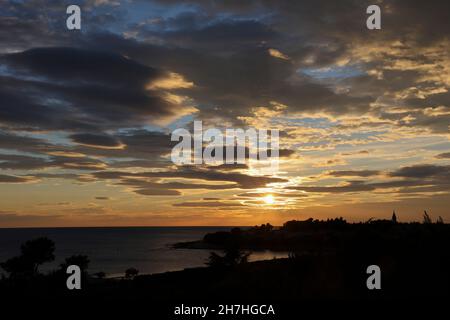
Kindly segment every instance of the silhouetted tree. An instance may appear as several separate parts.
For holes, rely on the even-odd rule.
[[[430,224],[432,223],[432,219],[431,218],[428,214],[426,210],[424,210],[423,221],[424,224]]]
[[[139,272],[140,271],[135,268],[128,268],[125,272],[125,277],[128,278],[133,278],[138,275]]]
[[[51,240],[45,237],[30,240],[21,245],[21,255],[10,259],[0,264],[1,267],[13,277],[19,275],[32,276],[38,273],[38,267],[45,262],[50,262],[54,260],[55,243]]]
[[[8,273],[9,273],[12,278],[20,276],[32,276],[34,272],[34,265],[31,263],[32,262],[22,255],[8,259],[8,260],[0,264],[0,266]]]
[[[373,217],[371,217],[366,221],[363,223],[369,224],[373,222],[375,218]]]
[[[90,261],[87,255],[73,255],[65,259],[65,262],[60,265],[63,270],[66,270],[68,266],[72,265],[76,265],[82,270],[80,271],[86,272],[88,268]]]
[[[25,242],[21,247],[21,251],[23,256],[27,259],[33,264],[34,272],[37,273],[39,266],[44,263],[53,261],[55,258],[54,254],[55,248],[55,243],[51,240],[45,237],[41,237],[36,239]]]

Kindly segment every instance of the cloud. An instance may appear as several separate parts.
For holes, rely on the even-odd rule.
[[[285,60],[289,60],[289,57],[284,54],[278,50],[276,49],[271,48],[269,49],[268,50],[269,54],[274,57],[277,58]]]
[[[127,31],[139,38],[150,39],[157,39],[162,43],[169,47],[176,45],[177,47],[194,48],[197,50],[206,50],[210,52],[219,52],[245,49],[259,44],[264,41],[268,41],[277,37],[277,32],[268,25],[256,19],[251,19],[227,17],[203,14],[200,12],[181,12],[180,14],[167,18],[161,18],[154,24],[138,24]],[[228,46],[227,48],[223,47],[225,42]]]
[[[150,188],[145,188],[147,189],[138,189],[133,192],[136,192],[138,194],[148,196],[178,196],[182,193],[176,190],[158,189],[159,188],[154,189]]]
[[[0,121],[14,127],[26,128],[28,127],[55,130],[86,130],[97,131],[103,128],[117,128],[148,123],[168,118],[176,119],[184,107],[177,101],[166,99],[167,93],[147,88],[148,83],[167,76],[165,72],[138,63],[121,55],[109,52],[63,47],[29,49],[23,52],[8,54],[1,57],[0,62],[9,69],[11,75],[0,77],[2,88],[0,95],[7,102],[0,112]],[[190,106],[187,114],[193,110]]]
[[[343,185],[335,186],[298,186],[288,187],[288,189],[305,191],[315,193],[343,193],[354,192],[371,191],[376,190],[374,186],[366,184],[362,181],[352,181]]]
[[[0,174],[0,183],[27,183],[36,181],[37,180],[32,177],[24,176],[15,176]]]
[[[68,136],[71,140],[79,144],[91,147],[110,149],[122,149],[124,146],[120,141],[111,136],[105,135],[94,134],[86,133],[80,134],[75,134]]]
[[[148,89],[174,89],[185,88],[183,89],[190,88],[191,88],[195,85],[191,82],[186,81],[182,75],[173,72],[169,72],[166,78],[157,79],[148,85],[147,86]]]
[[[191,202],[174,203],[173,206],[178,207],[241,207],[246,206],[242,204],[237,202],[236,203],[217,201],[204,201],[206,202],[198,201],[189,201]]]
[[[75,157],[55,156],[43,158],[44,157],[37,157],[17,155],[0,154],[0,169],[23,170],[34,170],[55,167],[83,170],[103,170],[108,166],[102,161],[97,159],[86,157]]]
[[[450,159],[450,152],[446,152],[448,153],[442,153],[437,155],[436,158],[441,159]]]
[[[240,196],[260,197],[272,182],[280,184],[272,193],[275,197],[302,198],[309,207],[318,197],[324,207],[338,201],[365,202],[368,191],[375,202],[387,198],[422,197],[449,192],[449,169],[441,163],[447,159],[449,124],[449,45],[448,2],[440,1],[431,5],[418,0],[382,2],[382,32],[367,32],[364,22],[366,3],[350,0],[337,3],[330,0],[307,1],[269,0],[212,2],[200,0],[181,1],[169,0],[160,3],[172,14],[149,10],[150,15],[142,20],[135,10],[146,11],[155,5],[146,3],[88,0],[83,15],[83,33],[60,32],[61,10],[66,4],[60,0],[47,3],[38,0],[10,2],[4,5],[0,19],[0,149],[0,169],[7,171],[0,178],[5,183],[23,183],[45,179],[66,179],[85,184],[104,180],[115,187],[145,196],[170,196],[184,207],[228,203],[220,200],[235,192]],[[206,167],[174,167],[169,156],[173,145],[168,132],[179,126],[189,126],[194,119],[202,119],[206,126],[279,128],[281,132],[281,177],[253,176],[251,167],[244,165]],[[204,195],[202,190],[215,191],[210,200],[185,201],[183,193]],[[325,166],[339,166],[338,170],[320,173]],[[312,175],[321,177],[315,182]]]
[[[60,179],[75,180],[79,182],[93,182],[96,180],[92,177],[84,174],[66,173],[36,173],[32,175],[37,178],[54,179]]]
[[[154,190],[152,189],[175,189],[179,190],[184,189],[199,189],[218,190],[222,190],[229,189],[237,186],[235,185],[223,184],[219,185],[215,184],[195,183],[168,182],[158,182],[158,183],[146,181],[147,180],[127,178],[122,180],[117,185],[123,185],[132,186]]]
[[[60,221],[65,217],[62,215],[48,215],[26,214],[20,214],[13,212],[0,212],[0,227],[14,227],[39,226],[43,226],[55,223],[56,221]]]
[[[73,169],[81,168],[103,169],[107,166],[113,168],[141,167],[150,168],[162,168],[171,165],[170,159],[164,157],[170,153],[174,143],[170,141],[170,136],[164,133],[141,130],[133,130],[113,136],[98,134],[76,134],[67,136],[83,144],[63,145],[56,144],[46,140],[4,132],[0,131],[0,148],[4,149],[30,153],[30,155],[0,154],[0,168],[7,169],[39,169],[55,167],[69,167]],[[99,158],[108,158],[108,164]]]
[[[134,192],[143,195],[153,195],[176,196],[181,195],[180,190],[194,189],[217,190],[246,189],[251,189],[265,186],[271,183],[285,182],[288,180],[282,178],[259,176],[253,176],[235,172],[223,171],[219,171],[214,167],[208,167],[200,169],[193,167],[181,167],[177,170],[153,172],[135,172],[113,171],[105,171],[93,172],[92,175],[95,179],[119,180],[114,184],[132,187]],[[169,182],[159,180],[161,179],[171,179],[169,178],[184,179],[188,179],[193,182],[186,183],[184,182]]]
[[[49,161],[44,158],[34,157],[19,155],[4,154],[0,154],[0,169],[39,169],[44,168],[51,165]]]
[[[400,189],[400,192],[418,191],[423,192],[427,190],[430,192],[439,191],[449,192],[450,188],[450,166],[443,166],[424,164],[422,165],[417,165],[404,167],[386,174],[395,178],[404,178],[400,180],[390,180],[379,182],[369,182],[356,180],[348,181],[339,185],[327,186],[290,186],[286,189],[298,190],[315,193],[355,193],[379,190],[380,189],[391,189],[393,188]],[[417,187],[422,188],[417,190]],[[425,188],[421,187],[428,186]]]
[[[328,176],[329,175],[337,177],[346,177],[350,176],[365,177],[375,176],[380,174],[380,171],[376,170],[343,170],[341,171],[332,171],[328,172]]]
[[[142,86],[150,80],[158,78],[162,73],[153,68],[145,66],[117,54],[107,52],[84,50],[76,48],[62,47],[52,47],[48,48],[36,48],[17,53],[9,54],[4,56],[4,60],[7,66],[18,72],[22,72],[39,75],[48,79],[63,81],[84,81],[94,84],[98,83],[103,84],[108,84],[119,88],[125,86]],[[124,78],[128,80],[125,83]]]
[[[61,209],[64,213],[84,216],[85,215],[101,215],[107,213],[106,209],[103,207],[93,203],[88,203],[87,206],[72,207],[68,208]]]
[[[416,165],[412,166],[404,167],[389,174],[394,177],[401,177],[422,179],[423,178],[450,178],[450,166],[444,166],[424,164],[422,165]]]
[[[166,177],[171,177],[191,179],[197,179],[209,181],[235,183],[237,188],[248,189],[261,187],[265,187],[267,184],[274,183],[287,182],[287,179],[282,178],[263,176],[253,176],[241,173],[233,172],[223,172],[210,169],[199,169],[191,167],[185,167],[179,170],[168,172],[150,172],[142,174],[140,176],[151,177],[157,177],[161,178]]]
[[[304,193],[288,192],[280,193],[282,192],[274,192],[270,191],[270,192],[263,193],[257,192],[250,192],[239,194],[238,193],[237,197],[244,198],[263,198],[267,196],[269,194],[276,198],[303,198],[308,196],[308,195]]]

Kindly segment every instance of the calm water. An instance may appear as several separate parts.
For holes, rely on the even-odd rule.
[[[57,267],[66,257],[76,254],[88,255],[91,262],[89,268],[90,273],[102,271],[111,276],[121,276],[127,268],[132,267],[137,268],[141,274],[158,273],[168,271],[181,270],[185,268],[203,266],[211,250],[172,249],[171,245],[177,242],[199,240],[207,233],[222,230],[229,230],[229,227],[143,227],[141,228],[47,228],[25,229],[0,229],[0,262],[20,253],[20,243],[34,238],[44,236],[53,240],[56,244],[55,262],[44,264],[40,269],[44,271]],[[269,259],[276,257],[285,257],[286,253],[278,253],[265,251],[252,253],[250,261]]]

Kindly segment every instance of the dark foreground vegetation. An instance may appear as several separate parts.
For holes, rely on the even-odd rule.
[[[89,261],[87,256],[68,257],[59,270],[44,275],[39,272],[39,265],[53,259],[54,244],[50,240],[43,238],[28,242],[23,245],[21,255],[4,262],[0,265],[6,273],[0,282],[0,298],[25,297],[40,299],[63,299],[67,297],[91,300],[144,300],[148,302],[169,301],[181,301],[185,303],[192,301],[260,301],[267,302],[325,300],[369,301],[376,300],[434,299],[450,299],[450,225],[439,221],[433,223],[426,213],[423,223],[398,223],[395,214],[391,220],[373,220],[363,223],[351,224],[342,219],[319,221],[311,219],[304,221],[289,221],[278,229],[267,224],[245,230],[238,229],[206,235],[201,242],[178,244],[179,247],[223,249],[223,254],[212,253],[205,268],[195,268],[182,271],[151,275],[139,275],[137,270],[130,267],[125,278],[108,280],[102,272],[91,276],[87,273]],[[289,258],[247,263],[249,250],[268,249],[290,251]],[[76,263],[83,271],[82,290],[67,290],[65,266]],[[367,266],[376,264],[381,268],[381,290],[368,290],[366,286]]]

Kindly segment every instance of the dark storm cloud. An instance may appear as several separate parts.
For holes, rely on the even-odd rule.
[[[200,110],[198,117],[204,120],[215,118],[219,115],[235,122],[237,117],[243,115],[251,115],[251,109],[256,106],[269,105],[271,101],[276,101],[290,106],[293,111],[312,110],[326,110],[334,113],[361,112],[367,111],[374,98],[370,96],[353,96],[335,93],[326,85],[311,82],[308,78],[299,76],[297,66],[288,61],[276,58],[270,55],[268,51],[269,47],[265,45],[242,49],[225,56],[211,54],[209,50],[199,51],[189,48],[172,47],[168,48],[139,42],[131,39],[125,39],[112,35],[95,35],[86,45],[96,44],[112,50],[118,50],[143,63],[150,65],[154,64],[170,70],[174,70],[184,75],[195,84],[196,88],[186,93],[197,102]],[[292,77],[297,80],[291,82]]]
[[[113,128],[142,124],[169,116],[176,116],[182,106],[167,101],[161,92],[149,90],[147,85],[156,80],[168,76],[165,72],[137,63],[118,54],[102,51],[52,47],[33,49],[18,53],[4,55],[0,60],[15,75],[2,78],[2,90],[0,94],[5,103],[0,113],[0,122],[23,127],[29,126],[41,129],[65,129],[69,130]]]
[[[137,32],[137,37],[144,38],[158,39],[169,46],[175,45],[175,46],[207,51],[212,53],[229,52],[257,46],[264,42],[276,39],[281,36],[268,25],[255,19],[239,19],[219,17],[215,15],[199,14],[199,12],[184,12],[174,17],[170,17],[166,19],[161,19],[155,24],[148,25],[140,24],[130,30]],[[228,44],[225,49],[224,43]]]
[[[53,106],[47,105],[41,99],[46,96],[45,92],[41,92],[31,81],[23,81],[8,77],[4,77],[0,76],[0,101],[2,101],[2,106],[0,110],[0,123],[4,125],[13,126],[17,129],[25,130],[42,127],[46,128],[51,127],[55,129],[60,129],[86,126],[76,120],[64,118],[70,112],[65,112],[64,108],[57,108]],[[40,84],[36,83],[37,87]]]
[[[368,1],[346,0],[337,2],[328,0],[315,0],[299,1],[281,0],[227,1],[219,2],[203,0],[192,0],[187,3],[199,4],[209,13],[225,11],[239,15],[263,12],[271,12],[278,24],[279,28],[291,30],[298,33],[325,37],[341,35],[341,37],[348,37],[357,35],[371,37],[361,26],[365,21],[365,9],[370,5],[375,3]],[[447,14],[450,10],[450,4],[446,1],[435,1],[432,6],[419,0],[393,0],[379,3],[383,13],[383,32],[387,36],[397,33],[397,36],[406,36],[412,33],[422,41],[426,43],[447,34],[450,29],[446,19]],[[173,3],[181,3],[177,1],[168,0]]]
[[[36,75],[54,80],[62,81],[85,82],[96,84],[106,84],[114,87],[135,86],[142,87],[150,80],[162,75],[158,71],[152,68],[144,66],[117,54],[101,51],[91,51],[74,48],[60,47],[52,47],[50,48],[37,48],[17,53],[6,55],[5,60],[8,66],[13,68],[17,71],[24,71]]]
[[[404,167],[398,170],[391,173],[390,175],[394,177],[416,178],[420,179],[423,178],[436,178],[440,179],[449,178],[450,182],[450,166],[444,166],[424,164],[425,165],[419,165]]]
[[[254,106],[268,106],[272,100],[289,106],[289,111],[325,110],[335,113],[345,113],[353,110],[362,112],[368,109],[368,104],[374,100],[370,97],[352,97],[348,95],[335,93],[325,85],[310,82],[307,78],[300,77],[294,67],[290,62],[275,58],[268,53],[267,48],[261,48],[238,53],[228,58],[220,58],[225,61],[217,61],[217,66],[212,70],[217,70],[217,76],[211,75],[199,81],[207,90],[193,93],[194,98],[205,105],[210,104],[224,110],[224,116],[236,117],[241,114],[249,113]],[[202,109],[200,116],[214,117],[213,109]]]

